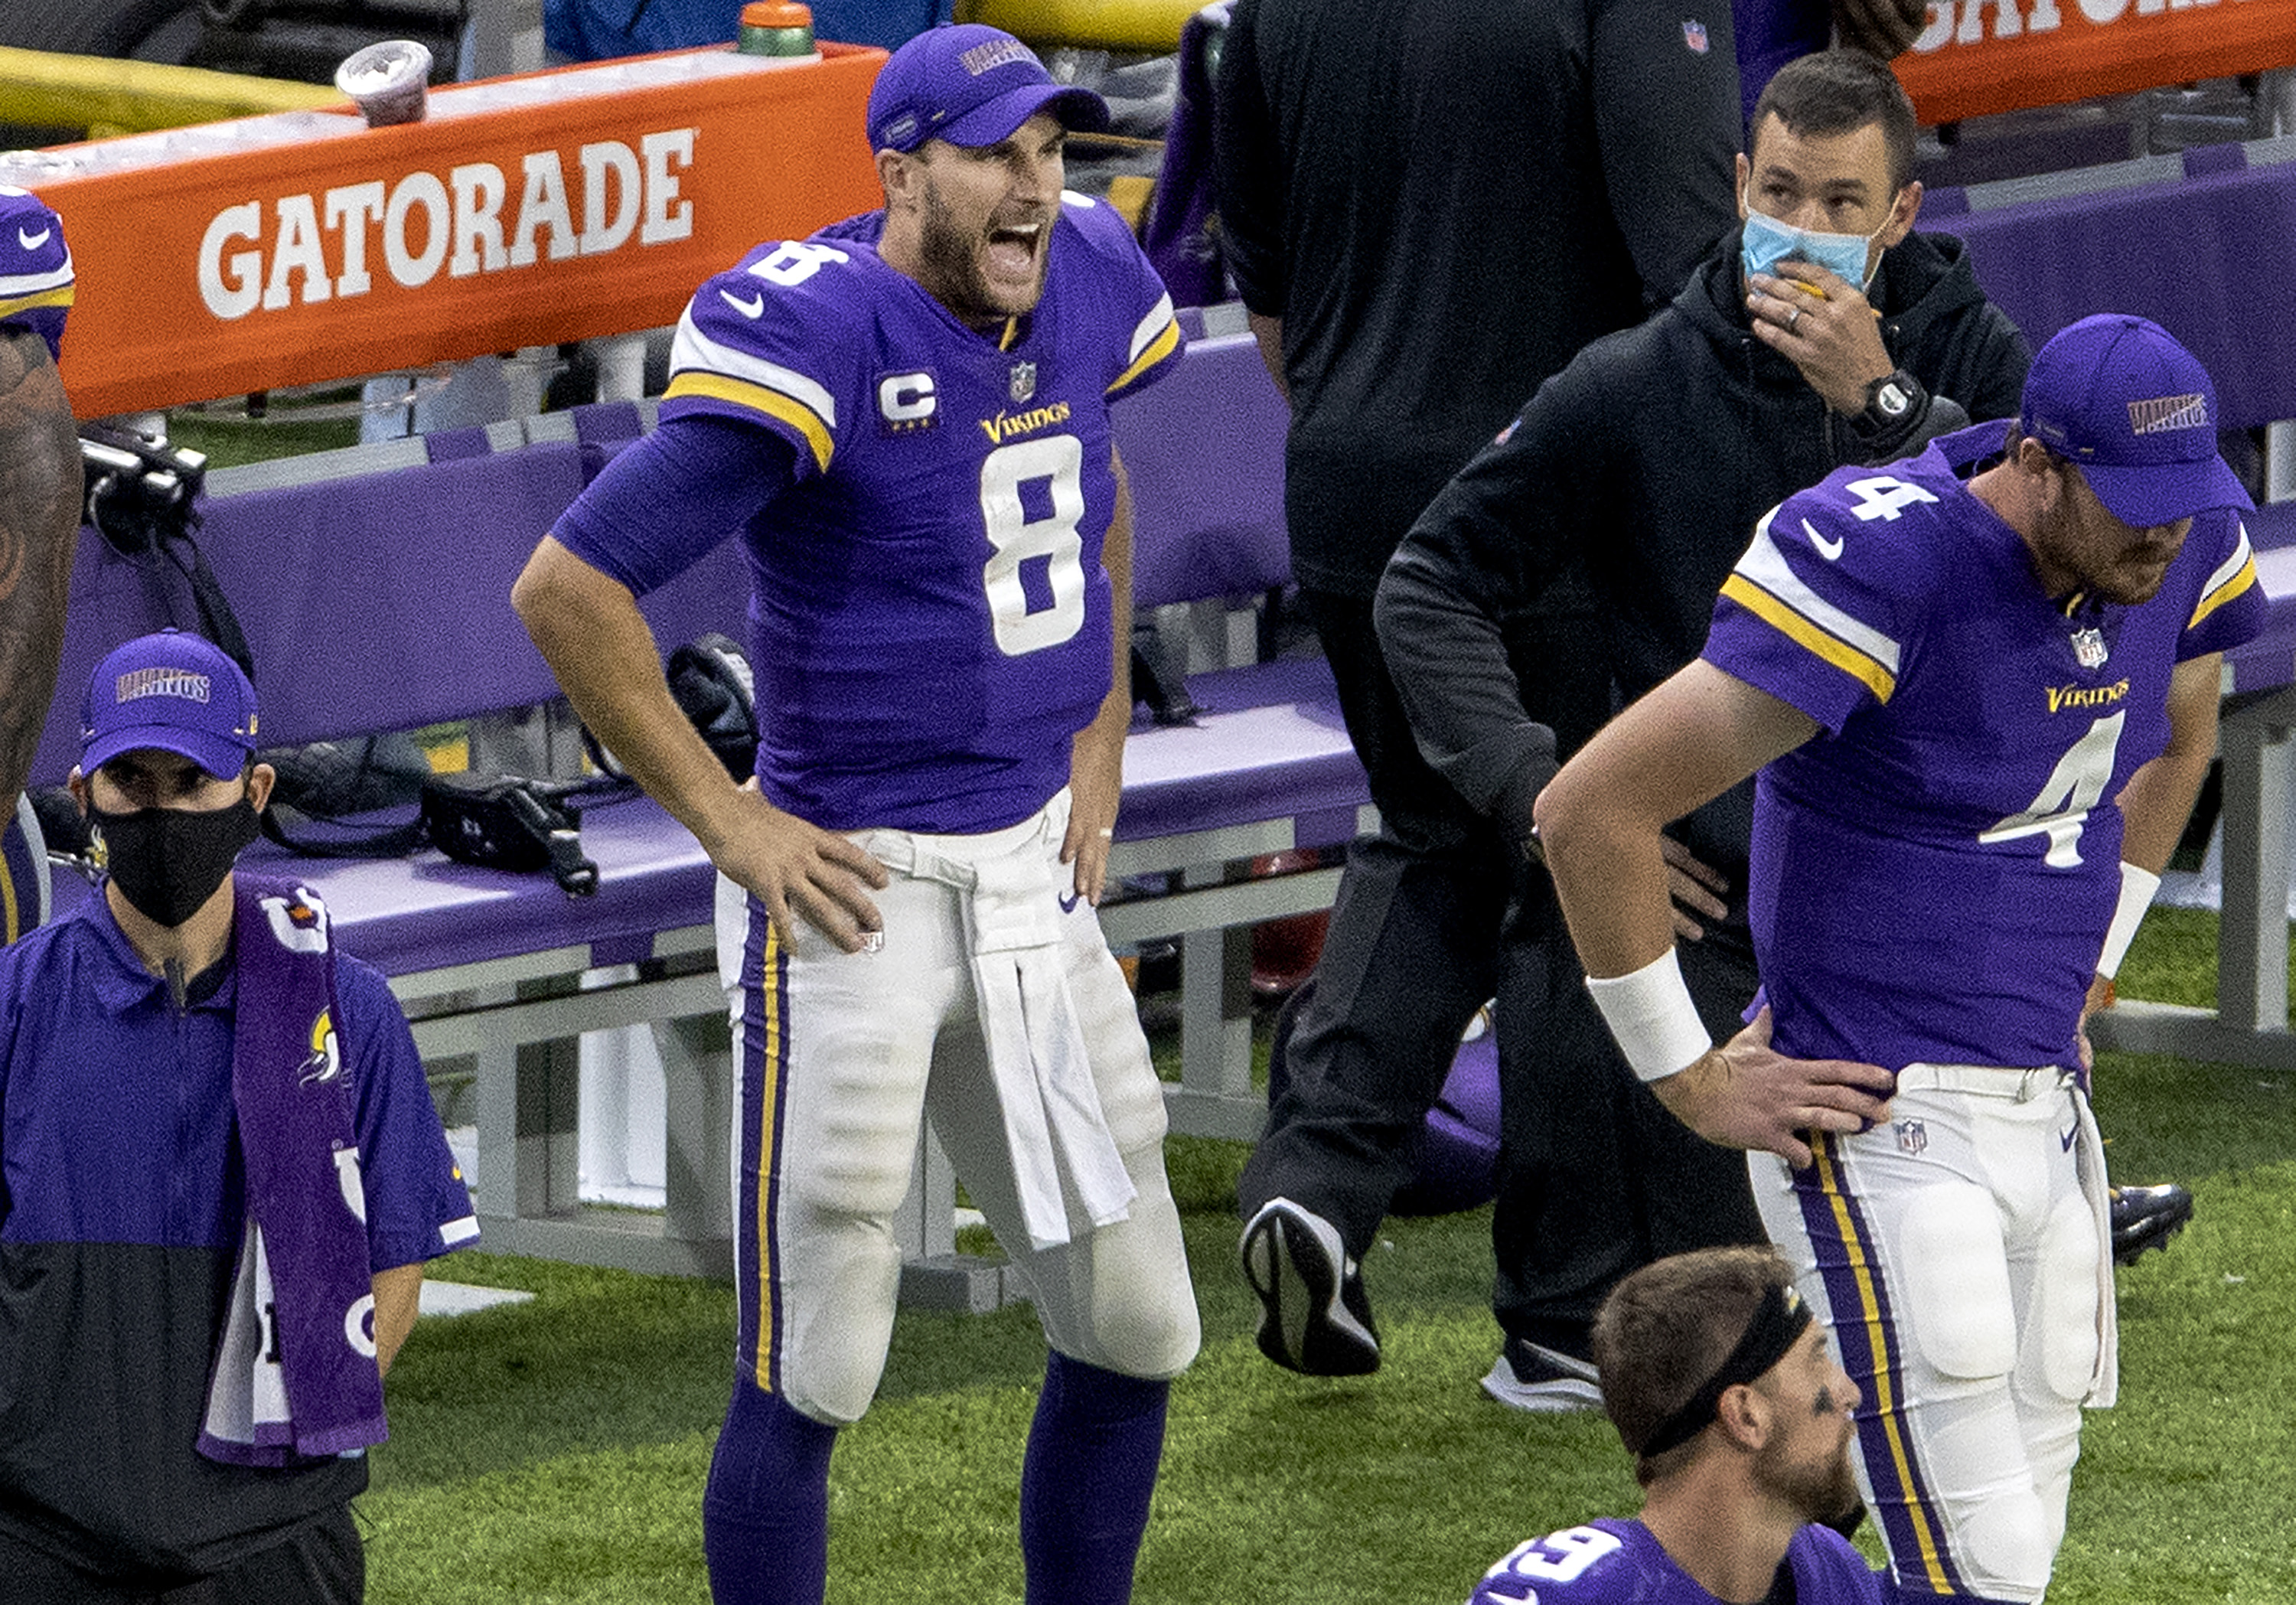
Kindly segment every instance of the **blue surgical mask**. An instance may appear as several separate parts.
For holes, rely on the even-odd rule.
[[[1742,265],[1746,274],[1773,274],[1778,261],[1791,258],[1828,269],[1863,291],[1869,278],[1866,269],[1869,245],[1889,224],[1866,236],[1806,230],[1776,220],[1748,206],[1742,239]]]

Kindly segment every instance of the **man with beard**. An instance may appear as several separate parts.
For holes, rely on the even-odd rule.
[[[2191,758],[2213,748],[2222,655],[2261,629],[2267,607],[2239,514],[2250,498],[2217,454],[2217,397],[2203,367],[2156,323],[2103,314],[2062,330],[2034,358],[2016,419],[1954,431],[1910,463],[1839,471],[1767,515],[1721,588],[1702,654],[1618,717],[1541,791],[1535,821],[1593,997],[1632,1069],[1693,1130],[1747,1150],[1763,1223],[1875,1407],[1858,1417],[1861,1478],[1903,1593],[2004,1602],[2041,1600],[2061,1539],[2083,1406],[2109,1406],[2116,1392],[2115,1322],[2103,1164],[2081,1063],[2081,1020],[2095,979],[2114,973],[2191,804]],[[1758,771],[1748,905],[1768,1006],[1719,1048],[1707,1034],[1676,963],[1659,831]]]
[[[704,1498],[704,1542],[716,1600],[817,1605],[826,1587],[827,1465],[838,1429],[864,1414],[882,1374],[901,1269],[891,1220],[906,1192],[925,1113],[1024,1281],[1052,1349],[1021,1477],[1021,1541],[1033,1605],[1110,1605],[1128,1599],[1160,1452],[1168,1381],[1193,1357],[1200,1331],[1161,1155],[1164,1108],[1130,995],[1095,919],[1118,803],[1128,717],[1129,518],[1107,404],[1168,373],[1180,344],[1172,306],[1120,217],[1062,188],[1065,132],[1107,125],[1097,96],[1056,86],[1025,45],[976,24],[929,31],[894,53],[873,88],[867,117],[886,208],[801,241],[768,243],[701,288],[680,324],[659,430],[615,461],[539,545],[512,599],[578,709],[651,794],[693,831],[721,871],[720,970],[730,977],[738,1077],[735,1385]],[[753,782],[738,787],[673,704],[635,599],[738,528],[751,562],[750,644],[761,727]]]
[[[1767,1250],[1728,1247],[1657,1260],[1620,1282],[1597,1315],[1592,1340],[1605,1408],[1630,1454],[1647,1499],[1637,1519],[1599,1519],[1521,1544],[1487,1573],[1469,1605],[1684,1605],[1783,1601],[1806,1605],[1872,1605],[1883,1596],[1864,1557],[1827,1524],[1856,1510],[1858,1496],[1849,1455],[1859,1393],[1796,1291],[1788,1265]]]

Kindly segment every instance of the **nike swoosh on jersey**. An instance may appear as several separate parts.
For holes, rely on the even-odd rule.
[[[2069,1152],[2072,1150],[2079,1134],[2079,1126],[2061,1134],[2061,1141],[2063,1151]]]
[[[1844,539],[1839,536],[1829,540],[1819,533],[1805,518],[1800,522],[1813,546],[1824,559],[1831,562],[1838,560],[1844,547]]]
[[[1081,899],[1081,894],[1070,893],[1058,895],[1058,901],[1063,913],[1072,913]]]
[[[761,316],[764,307],[762,293],[754,294],[751,299],[745,301],[736,297],[727,291],[721,289],[719,292],[722,299],[732,308],[747,319],[755,320]]]
[[[20,228],[18,237],[20,247],[27,251],[37,250],[52,238],[52,228],[44,228],[36,234],[28,233]]]

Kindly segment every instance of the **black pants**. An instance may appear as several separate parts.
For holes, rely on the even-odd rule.
[[[1589,1325],[1603,1298],[1621,1277],[1657,1258],[1703,1248],[1768,1241],[1749,1190],[1745,1154],[1706,1142],[1677,1119],[1632,1073],[1595,1008],[1548,884],[1542,875],[1528,890],[1510,921],[1496,1020],[1500,1065],[1502,1136],[1494,1217],[1495,1315],[1507,1333],[1587,1358]],[[1740,1012],[1756,992],[1756,965],[1743,927],[1722,926],[1700,941],[1677,943],[1685,979],[1712,1037],[1725,1042],[1741,1028]]]
[[[1365,767],[1383,824],[1377,837],[1355,844],[1342,874],[1318,965],[1289,1004],[1278,1042],[1268,1123],[1239,1181],[1239,1200],[1247,1216],[1272,1197],[1284,1196],[1334,1222],[1352,1254],[1366,1252],[1395,1191],[1416,1171],[1426,1113],[1440,1090],[1463,1028],[1496,988],[1499,934],[1521,856],[1494,824],[1473,813],[1419,756],[1377,643],[1369,599],[1303,588],[1301,596],[1332,668],[1351,741]]]
[[[1307,588],[1301,594],[1334,672],[1344,715],[1383,820],[1382,832],[1350,853],[1316,971],[1290,1003],[1277,1036],[1267,1126],[1238,1182],[1243,1215],[1282,1195],[1332,1220],[1356,1257],[1365,1256],[1396,1191],[1416,1172],[1426,1121],[1473,1011],[1497,996],[1503,1129],[1494,1236],[1496,1315],[1506,1331],[1582,1355],[1592,1312],[1618,1277],[1655,1256],[1716,1243],[1764,1241],[1739,1154],[1713,1148],[1679,1126],[1626,1069],[1590,1001],[1546,879],[1492,822],[1474,813],[1419,756],[1373,630],[1370,599]],[[1564,752],[1585,741],[1609,710],[1609,688],[1598,626],[1591,614],[1559,614],[1546,623],[1537,659],[1514,659],[1526,706],[1548,712]],[[1685,973],[1719,1040],[1753,990],[1751,951],[1719,942],[1707,953],[1685,952]]]
[[[266,1546],[224,1571],[201,1578],[119,1581],[89,1574],[0,1532],[0,1597],[12,1605],[361,1605],[365,1596],[365,1564],[362,1544],[347,1503],[287,1530],[278,1543]]]

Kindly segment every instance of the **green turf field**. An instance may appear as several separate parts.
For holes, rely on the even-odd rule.
[[[1202,1358],[1176,1387],[1165,1467],[1139,1574],[1142,1605],[1458,1605],[1482,1570],[1521,1537],[1636,1504],[1626,1460],[1599,1417],[1526,1418],[1491,1403],[1476,1386],[1496,1350],[1488,1307],[1488,1213],[1391,1224],[1365,1270],[1389,1355],[1382,1373],[1357,1382],[1314,1381],[1273,1369],[1251,1347],[1250,1300],[1234,1270],[1233,1186],[1242,1146],[1176,1138],[1170,1151],[1206,1331]],[[730,1370],[731,1293],[723,1287],[463,1254],[440,1268],[459,1279],[534,1289],[533,1303],[419,1325],[390,1381],[393,1441],[375,1454],[375,1488],[362,1501],[375,1605],[517,1601],[526,1605],[634,1605],[706,1600],[699,1535],[700,1493]],[[2200,1199],[2197,1222],[2169,1249],[2121,1273],[2122,1404],[2090,1418],[2053,1601],[2059,1605],[2283,1605],[2296,1599],[2296,1557],[2288,1543],[2296,1389],[2295,1079],[2177,1060],[2108,1055],[2099,1068],[2097,1104],[2117,1177],[2185,1180]],[[982,1318],[903,1314],[876,1408],[841,1439],[832,1473],[832,1601],[1018,1602],[1017,1464],[1043,1355],[1034,1320],[1024,1307]],[[2149,922],[2124,973],[2124,995],[2203,1003],[2213,986],[2210,916],[2161,910]]]

